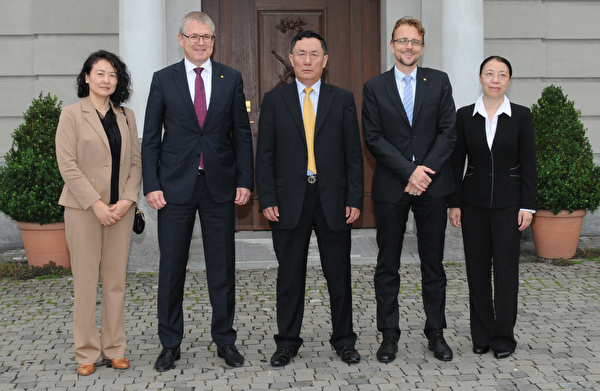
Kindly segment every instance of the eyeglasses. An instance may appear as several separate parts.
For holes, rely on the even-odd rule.
[[[194,44],[199,42],[201,40],[205,43],[212,43],[215,39],[215,35],[191,35],[189,36],[185,34],[182,34],[182,36],[186,37],[190,43]]]
[[[496,73],[489,71],[484,73],[483,74],[483,75],[486,79],[491,80],[495,78],[497,76],[500,81],[504,81],[509,79],[509,75],[505,73]]]
[[[402,38],[397,38],[399,39],[392,40],[392,42],[397,43],[401,46],[407,46],[409,42],[410,43],[415,47],[420,47],[423,45],[423,41],[414,39]]]

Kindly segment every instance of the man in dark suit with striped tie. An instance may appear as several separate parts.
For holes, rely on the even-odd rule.
[[[143,179],[144,192],[149,205],[158,211],[158,234],[160,253],[158,300],[158,332],[163,348],[153,368],[160,372],[173,368],[181,353],[180,345],[183,337],[183,291],[191,238],[197,212],[200,217],[209,295],[213,311],[212,315],[211,334],[219,357],[223,357],[228,365],[236,367],[243,365],[244,359],[235,346],[236,332],[233,328],[235,301],[235,255],[234,251],[235,205],[243,205],[248,202],[253,186],[253,157],[251,133],[240,72],[211,60],[215,36],[215,25],[205,13],[191,12],[182,19],[178,38],[186,56],[182,61],[156,72],[153,77],[147,104],[142,147]]]
[[[381,363],[395,360],[400,335],[398,297],[400,282],[399,272],[402,243],[409,211],[412,209],[416,221],[419,257],[421,262],[423,300],[426,319],[424,329],[429,348],[439,360],[450,361],[453,355],[443,336],[443,330],[446,326],[445,313],[446,276],[442,265],[447,211],[447,196],[455,190],[449,159],[456,141],[455,110],[449,78],[445,73],[434,69],[417,67],[417,62],[423,52],[425,30],[419,20],[407,17],[397,20],[389,46],[397,61],[393,68],[365,83],[362,115],[364,139],[376,162],[372,185],[372,192],[379,250],[374,282],[377,302],[377,328],[384,335],[376,357]]]

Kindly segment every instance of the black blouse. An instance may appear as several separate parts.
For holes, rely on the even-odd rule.
[[[110,200],[109,204],[115,204],[119,198],[119,179],[120,165],[121,143],[122,143],[120,131],[116,120],[116,116],[111,107],[103,118],[98,111],[99,117],[107,136],[111,152],[112,162]]]

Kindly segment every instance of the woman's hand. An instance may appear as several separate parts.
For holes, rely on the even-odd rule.
[[[121,217],[121,218],[125,216],[131,208],[133,204],[133,200],[127,200],[123,199],[125,200],[120,200],[115,204],[110,207],[109,210],[115,213]]]
[[[518,216],[519,231],[524,231],[531,224],[533,217],[533,213],[532,213],[528,211],[520,210]]]
[[[102,226],[110,226],[115,224],[121,220],[121,216],[116,213],[106,204],[100,200],[97,200],[91,207],[99,221]],[[112,206],[114,207],[116,204]]]
[[[461,228],[461,209],[459,208],[454,207],[449,209],[448,217],[451,224],[453,226],[457,228]]]

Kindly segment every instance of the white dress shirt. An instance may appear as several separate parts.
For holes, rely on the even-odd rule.
[[[206,62],[201,65],[203,69],[201,76],[204,82],[205,95],[206,99],[207,109],[208,110],[210,104],[210,100],[212,88],[212,63],[210,57]],[[195,98],[195,88],[196,72],[193,70],[198,67],[185,58],[184,59],[185,67],[189,90],[193,103]]]
[[[489,149],[491,150],[496,132],[498,120],[499,116],[504,113],[511,117],[512,113],[509,99],[505,95],[503,102],[498,109],[491,121],[490,120],[483,101],[483,95],[477,99],[474,107],[473,116],[478,113],[485,118],[486,130],[486,137]]]
[[[396,83],[397,89],[401,99],[401,100],[404,105],[404,90],[406,82],[403,79],[406,75],[402,72],[394,65],[394,72]],[[411,78],[412,76],[411,82],[413,101],[413,108],[414,106],[414,102],[416,95],[416,87],[417,67],[410,73]]]

